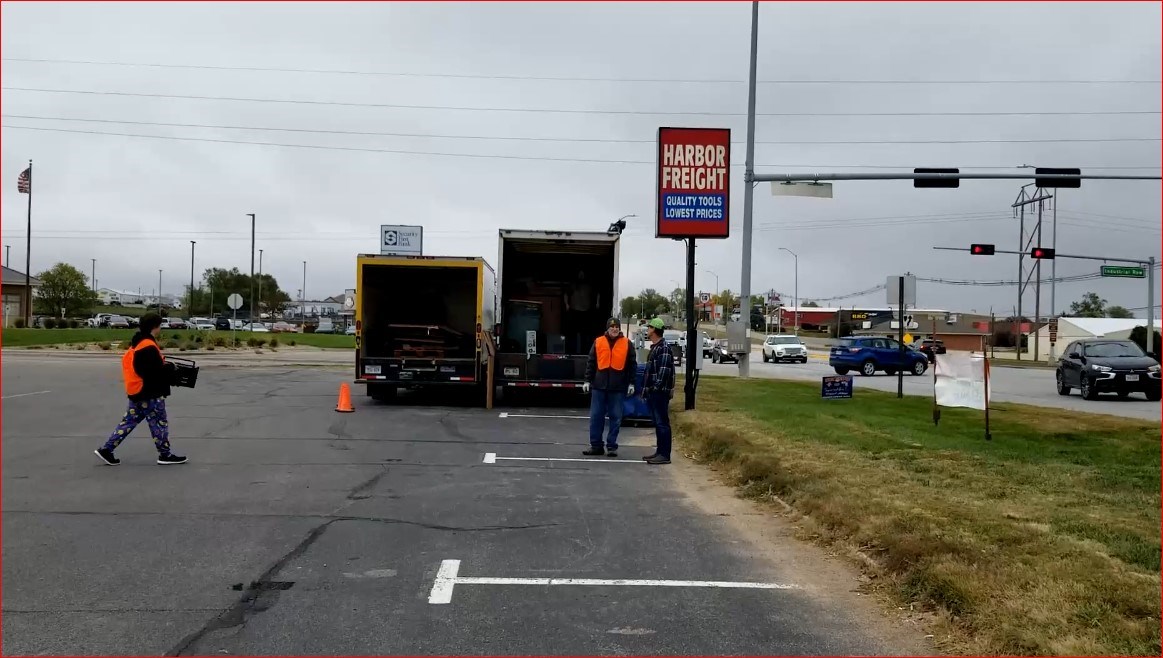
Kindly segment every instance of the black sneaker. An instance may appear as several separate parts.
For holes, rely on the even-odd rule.
[[[597,448],[591,448],[583,451],[582,454],[586,456],[601,456],[605,454],[604,448],[599,447]]]
[[[670,464],[671,462],[669,458],[664,456],[656,455],[646,460],[646,463],[653,465],[657,465]]]
[[[120,460],[114,456],[113,451],[101,448],[94,451],[94,453],[108,465],[116,465],[120,464]]]
[[[615,449],[611,449],[607,451],[607,456],[611,458],[617,457],[617,450]]]
[[[187,458],[185,456],[181,456],[170,453],[171,454],[161,455],[157,458],[157,464],[162,465],[182,464],[187,462]]]

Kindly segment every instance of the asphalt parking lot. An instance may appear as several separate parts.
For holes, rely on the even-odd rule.
[[[351,376],[347,369],[297,367],[203,368],[197,389],[178,389],[169,401],[173,449],[191,459],[185,466],[158,466],[144,425],[119,448],[120,467],[103,466],[93,454],[124,411],[116,358],[75,359],[5,354],[3,372],[3,641],[8,654],[605,654],[894,654],[931,652],[916,627],[883,613],[848,566],[793,538],[783,521],[734,498],[681,456],[669,467],[648,467],[637,459],[653,446],[650,429],[625,429],[620,460],[578,458],[587,438],[580,409],[479,409],[422,400],[375,406],[354,386],[355,414],[334,413],[338,385]]]

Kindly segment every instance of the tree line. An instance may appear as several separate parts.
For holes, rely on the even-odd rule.
[[[34,311],[38,314],[56,317],[63,312],[66,317],[88,317],[100,303],[100,299],[87,275],[77,268],[67,263],[59,263],[35,276],[41,283],[34,301]],[[185,285],[182,299],[188,314],[214,316],[233,312],[226,306],[229,295],[236,293],[242,296],[244,303],[238,311],[240,315],[249,315],[252,277],[236,268],[210,268],[204,271],[200,280],[192,291]],[[294,303],[291,296],[280,288],[276,278],[272,275],[264,273],[253,278],[257,313],[280,313]]]

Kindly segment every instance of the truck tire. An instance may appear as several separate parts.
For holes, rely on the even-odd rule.
[[[385,402],[396,398],[397,386],[386,384],[367,384],[367,393],[370,398],[378,402]]]

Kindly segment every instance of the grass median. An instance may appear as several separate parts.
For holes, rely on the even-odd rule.
[[[135,330],[86,328],[76,329],[20,329],[10,328],[3,330],[0,341],[4,347],[26,347],[94,343],[112,343],[130,340]],[[255,333],[238,331],[233,334],[244,343],[252,337],[269,341],[275,337],[281,345],[297,345],[323,348],[344,349],[355,349],[355,336],[327,334],[271,333]],[[230,339],[232,332],[228,330],[199,332],[195,330],[180,330],[164,329],[161,339],[192,342],[199,336],[203,342],[211,341],[215,338]]]
[[[977,654],[1083,654],[1160,655],[1160,424],[1003,403],[991,405],[992,441],[985,441],[981,411],[943,408],[940,425],[932,424],[931,399],[857,389],[853,400],[822,400],[818,384],[706,377],[700,380],[698,410],[676,414],[674,424],[682,445],[701,460],[719,465],[723,474],[746,495],[763,500],[777,497],[799,516],[804,532],[814,540],[863,555],[880,589],[902,605],[917,604],[935,613],[934,634],[942,652]]]

